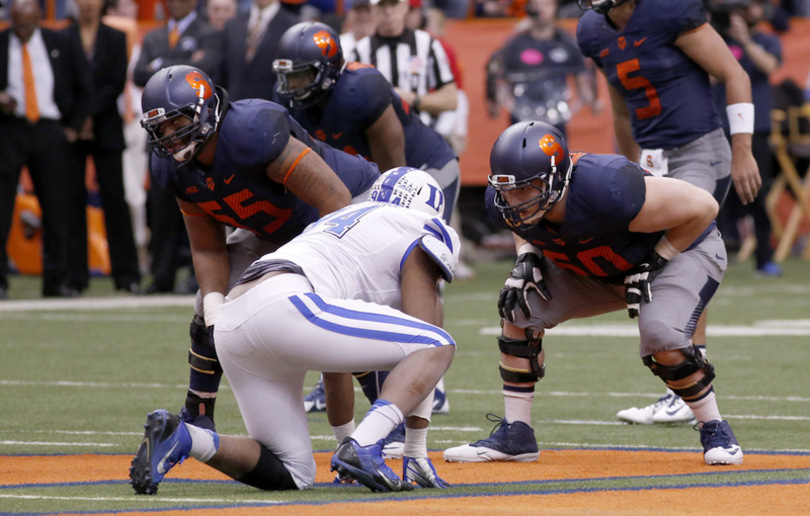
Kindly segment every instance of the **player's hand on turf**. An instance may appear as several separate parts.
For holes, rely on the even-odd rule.
[[[648,303],[652,301],[651,283],[668,261],[660,256],[657,252],[653,250],[644,262],[638,265],[632,270],[632,274],[627,275],[624,280],[625,288],[625,299],[627,306],[629,317],[634,318],[638,316],[642,299]]]
[[[535,290],[541,298],[547,301],[552,300],[552,295],[544,282],[541,268],[542,257],[532,252],[527,252],[519,256],[516,263],[499,294],[498,305],[499,315],[510,322],[514,322],[516,317],[515,309],[519,307],[525,317],[529,318],[532,314],[527,298],[528,291]]]

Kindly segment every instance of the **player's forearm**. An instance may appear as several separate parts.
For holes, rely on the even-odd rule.
[[[212,292],[218,292],[223,294],[227,294],[227,290],[230,271],[229,257],[226,249],[215,251],[202,251],[192,249],[192,258],[195,274],[200,290],[202,296]]]

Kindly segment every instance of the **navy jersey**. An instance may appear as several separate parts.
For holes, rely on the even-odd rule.
[[[771,111],[773,107],[773,87],[770,83],[768,75],[756,67],[740,43],[731,38],[725,38],[731,52],[738,60],[741,66],[748,74],[750,79],[752,100],[754,107],[754,133],[769,133],[771,129]],[[782,62],[782,49],[779,37],[774,35],[762,33],[754,33],[750,35],[753,41]],[[723,112],[726,105],[725,84],[718,83],[713,86],[714,100],[719,112]],[[723,115],[722,120],[725,133],[729,133],[728,119]]]
[[[561,268],[570,270],[577,274],[613,282],[621,282],[628,271],[645,259],[664,232],[648,233],[631,232],[627,227],[640,211],[646,196],[645,171],[622,156],[571,153],[575,162],[565,201],[565,220],[561,226],[544,220],[532,228],[516,231],[508,226],[494,204],[495,191],[488,186],[485,196],[486,208],[491,219],[500,227],[513,231],[543,252],[544,256]]]
[[[314,137],[348,153],[359,155],[371,160],[371,153],[365,132],[382,114],[392,104],[404,130],[406,165],[417,168],[441,168],[455,156],[449,144],[435,131],[421,122],[417,114],[398,96],[384,76],[371,66],[353,62],[347,64],[324,105],[306,110],[292,109],[291,113]]]
[[[689,142],[720,127],[721,121],[712,99],[709,75],[673,43],[683,33],[696,29],[707,23],[707,16],[701,0],[643,0],[638,3],[624,31],[617,31],[606,16],[589,10],[581,17],[577,29],[577,41],[583,54],[593,59],[606,73],[609,82],[625,99],[630,115],[634,139],[643,148],[673,148]]]
[[[335,172],[354,197],[367,190],[380,175],[376,165],[361,158],[340,152],[310,137],[282,106],[265,100],[247,99],[231,103],[220,125],[216,151],[212,165],[208,168],[195,161],[179,168],[172,158],[152,156],[151,171],[155,183],[171,191],[179,198],[196,204],[216,220],[230,226],[249,230],[262,239],[284,244],[299,233],[310,223],[318,219],[319,211],[286,190],[284,186],[267,177],[267,168],[272,161],[277,158],[288,142],[291,135],[313,149]]]

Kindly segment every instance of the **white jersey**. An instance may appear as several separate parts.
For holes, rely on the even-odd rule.
[[[401,268],[413,249],[419,245],[435,260],[445,278],[450,280],[458,259],[460,243],[456,232],[439,218],[419,211],[373,202],[366,202],[348,206],[329,215],[312,224],[300,235],[273,253],[263,256],[253,266],[282,261],[291,262],[300,267],[318,294],[325,297],[363,300],[397,308],[401,305],[400,276]]]

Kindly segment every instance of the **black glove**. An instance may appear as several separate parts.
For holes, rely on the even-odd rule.
[[[632,270],[632,273],[626,276],[624,280],[625,288],[625,296],[629,317],[634,318],[638,316],[642,297],[645,302],[652,302],[651,283],[669,261],[662,257],[653,249],[646,259]]]
[[[543,281],[543,277],[540,267],[543,258],[532,252],[527,252],[519,256],[516,263],[499,294],[498,305],[499,315],[510,322],[515,322],[515,309],[517,305],[528,319],[531,315],[531,310],[527,300],[527,294],[530,289],[536,291],[544,300],[548,301],[552,299],[551,293]]]

